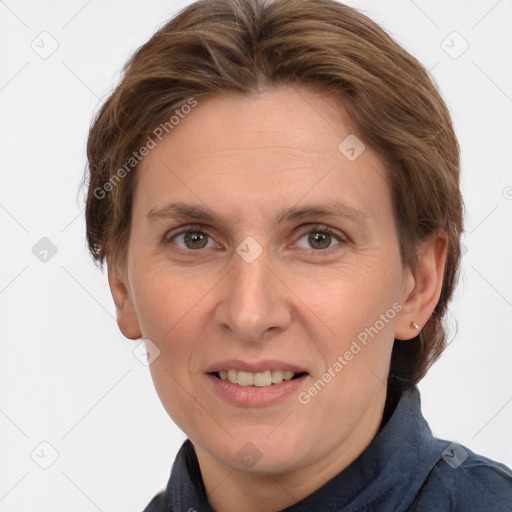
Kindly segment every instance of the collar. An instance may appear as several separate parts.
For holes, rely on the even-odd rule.
[[[356,460],[320,488],[299,502],[283,510],[283,512],[309,512],[313,510],[322,510],[326,512],[353,512],[364,509],[374,502],[385,497],[385,501],[393,503],[396,510],[403,510],[413,501],[419,489],[438,460],[443,449],[432,433],[421,412],[420,393],[416,386],[411,386],[403,391],[396,406],[373,440]],[[191,442],[187,439],[183,444],[176,457],[165,495],[166,511],[194,509],[198,512],[215,512],[208,503],[204,495],[204,488],[196,456]]]

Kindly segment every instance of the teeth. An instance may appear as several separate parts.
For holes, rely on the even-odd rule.
[[[284,380],[291,380],[295,374],[293,371],[285,370],[268,370],[261,372],[254,373],[233,369],[228,370],[223,370],[219,371],[219,375],[222,380],[226,380],[233,384],[237,384],[243,386],[265,387],[282,382]]]
[[[243,371],[238,371],[237,382],[239,385],[244,386],[252,386],[254,383],[254,374],[252,373],[247,372]]]
[[[274,383],[278,383],[282,382],[283,378],[283,373],[285,373],[281,370],[272,370],[271,373],[271,382]]]
[[[272,383],[271,376],[271,372],[272,371],[268,370],[267,371],[256,373],[254,375],[254,386],[261,387],[270,386]]]
[[[227,375],[227,380],[232,383],[236,384],[237,382],[238,371],[234,369],[230,369],[232,370],[228,370]]]

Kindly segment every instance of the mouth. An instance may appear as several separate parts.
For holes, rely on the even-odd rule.
[[[211,375],[222,381],[226,381],[232,384],[245,387],[266,387],[279,385],[284,381],[297,380],[309,374],[306,371],[296,372],[289,370],[270,370],[270,369],[258,372],[252,372],[234,369],[228,369],[208,373]]]
[[[230,359],[214,363],[205,369],[205,375],[212,386],[211,390],[226,403],[240,407],[263,407],[278,403],[282,400],[286,400],[297,395],[304,386],[311,375],[306,368],[276,359],[268,359],[250,362],[240,359]]]

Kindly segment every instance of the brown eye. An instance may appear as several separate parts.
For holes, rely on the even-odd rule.
[[[304,233],[297,243],[300,248],[311,251],[312,249],[318,252],[325,251],[342,244],[346,241],[342,235],[338,234],[326,227],[318,226],[320,227],[315,227]]]
[[[308,242],[313,248],[318,249],[324,249],[328,248],[330,244],[332,239],[331,235],[327,233],[317,232],[311,232],[308,236]]]
[[[208,237],[206,234],[198,232],[185,232],[184,242],[188,249],[202,249],[207,245]]]
[[[171,236],[167,236],[166,243],[173,242],[177,247],[186,251],[195,251],[207,248],[219,247],[211,238],[208,234],[198,229],[189,228]]]

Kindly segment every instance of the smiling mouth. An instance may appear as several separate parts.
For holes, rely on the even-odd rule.
[[[305,372],[296,373],[288,370],[268,370],[256,373],[233,369],[232,369],[209,373],[221,380],[223,380],[244,387],[267,387],[279,384],[284,381],[299,379],[309,373]]]

